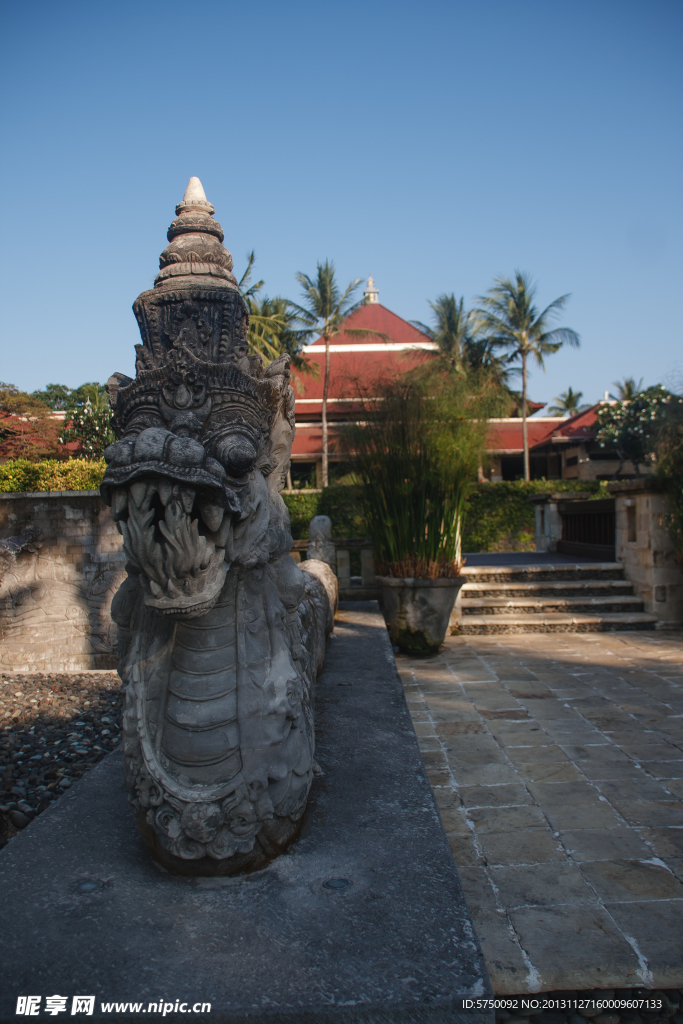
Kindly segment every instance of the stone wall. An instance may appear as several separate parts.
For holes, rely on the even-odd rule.
[[[116,649],[116,629],[109,615],[112,597],[125,575],[121,537],[97,491],[74,492],[0,493],[0,669],[19,671],[60,671],[115,668],[117,663]]]
[[[615,499],[615,558],[623,566],[626,577],[633,584],[635,592],[643,599],[645,611],[658,617],[658,628],[679,628],[683,623],[683,570],[678,560],[667,525],[671,510],[667,499],[651,478],[637,478],[631,481],[615,482],[607,485],[608,494]],[[560,502],[593,498],[593,494],[558,492],[536,495],[531,499],[536,506],[536,551],[555,552],[562,533],[562,522],[558,507]]]
[[[616,512],[616,558],[624,567],[626,576],[633,584],[635,590],[643,600],[646,612],[657,615],[659,628],[680,627],[683,623],[683,571],[678,560],[667,528],[670,506],[665,496],[644,479],[608,485],[615,498]]]

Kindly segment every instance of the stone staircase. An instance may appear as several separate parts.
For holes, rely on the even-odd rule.
[[[625,579],[623,567],[618,563],[595,563],[463,567],[465,583],[450,622],[450,632],[457,635],[474,634],[579,632],[656,629],[657,617],[644,611],[642,600],[634,592],[633,585]]]

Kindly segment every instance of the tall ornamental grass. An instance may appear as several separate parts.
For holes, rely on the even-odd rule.
[[[487,429],[486,418],[499,412],[501,391],[486,371],[457,376],[441,363],[417,370],[401,378],[374,383],[366,389],[372,400],[361,393],[363,420],[347,429],[344,442],[357,467],[361,480],[365,519],[373,548],[378,575],[430,579],[459,576],[462,563],[461,550],[463,516],[468,493],[475,483],[486,445]]]

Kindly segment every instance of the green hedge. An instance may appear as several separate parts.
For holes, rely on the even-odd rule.
[[[604,486],[597,482],[572,480],[558,481],[536,480],[477,484],[468,500],[463,533],[463,551],[518,551],[533,550],[535,546],[534,507],[527,499],[530,495],[544,491],[580,491],[593,493],[597,496],[606,494]],[[363,520],[359,485],[333,485],[317,493],[286,493],[283,498],[289,510],[293,539],[307,540],[310,519],[319,514],[328,515],[332,521],[333,537],[362,538],[368,536]],[[98,490],[105,468],[104,460],[91,461],[76,459],[60,462],[54,460],[36,463],[21,459],[0,464],[0,492],[68,490]]]
[[[477,484],[467,503],[463,533],[463,551],[526,551],[535,549],[535,507],[527,500],[530,495],[546,491],[577,491],[606,495],[605,487],[598,482],[570,480],[560,481],[536,480]],[[367,534],[363,521],[360,497],[360,487],[356,485],[333,485],[317,494],[286,494],[282,496],[290,511],[293,539],[299,540],[307,539],[309,522],[314,515],[325,514],[331,517],[333,537],[364,538]]]
[[[365,538],[367,533],[364,527],[360,499],[360,487],[356,485],[332,485],[320,492],[300,494],[286,492],[282,496],[289,510],[293,540],[307,540],[310,520],[317,515],[328,515],[332,522],[332,532],[334,537],[345,538]]]
[[[0,492],[24,492],[82,490],[98,490],[106,467],[104,460],[89,460],[74,459],[66,461],[51,460],[42,462],[31,462],[25,459],[19,459],[0,464]]]
[[[294,493],[283,493],[282,497],[289,511],[292,535],[294,540],[303,540],[308,538],[308,529],[310,521],[315,515],[319,514],[319,509],[321,493],[313,493],[298,494]]]
[[[594,493],[596,497],[608,495],[604,487],[598,481],[558,480],[535,480],[530,482],[521,481],[478,484],[470,495],[466,510],[463,534],[462,549],[467,552],[531,551],[535,549],[535,506],[527,500],[531,494],[552,491],[577,491]]]

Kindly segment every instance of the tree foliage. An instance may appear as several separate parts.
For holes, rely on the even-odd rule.
[[[72,450],[72,457],[89,460],[101,459],[106,447],[118,440],[111,427],[112,411],[110,406],[106,386],[95,382],[89,382],[70,392],[67,402],[64,425],[59,438],[64,445],[76,443],[77,447]]]
[[[59,411],[66,410],[73,392],[68,386],[60,384],[51,383],[46,385],[45,389],[33,391],[32,396],[43,403],[54,411]]]
[[[508,358],[498,354],[496,350],[499,346],[496,340],[480,335],[475,314],[465,309],[463,296],[458,300],[453,293],[443,293],[433,302],[428,302],[434,314],[434,326],[430,327],[418,321],[412,321],[413,325],[425,333],[438,347],[439,352],[455,372],[465,374],[472,370],[486,369],[493,372],[501,384],[506,384],[511,371],[507,368]]]
[[[635,398],[602,404],[597,413],[598,431],[597,439],[600,447],[616,450],[620,461],[619,471],[625,461],[631,461],[638,476],[642,465],[655,465],[657,442],[669,408],[681,400],[659,384],[638,392]]]
[[[554,404],[548,408],[548,413],[552,415],[572,416],[591,407],[587,404],[582,404],[581,400],[584,394],[580,391],[574,392],[572,388],[568,386],[568,389],[560,394],[554,401]]]
[[[664,407],[656,442],[657,471],[663,484],[672,509],[668,524],[671,537],[680,562],[683,568],[683,397],[674,394],[671,401]]]
[[[0,384],[0,459],[22,459],[37,463],[43,460],[76,458],[89,460],[101,458],[105,448],[116,439],[111,427],[112,411],[110,407],[106,387],[96,382],[88,382],[74,389],[62,384],[48,384],[44,390],[25,394],[12,385]]]
[[[616,395],[611,395],[612,398],[619,401],[630,401],[637,397],[643,390],[642,386],[643,382],[642,377],[637,383],[633,377],[626,377],[621,381],[616,381],[612,384],[616,391]]]
[[[61,456],[59,434],[61,424],[52,414],[52,410],[45,402],[33,395],[22,392],[12,384],[0,383],[0,460],[27,459],[33,461]]]

